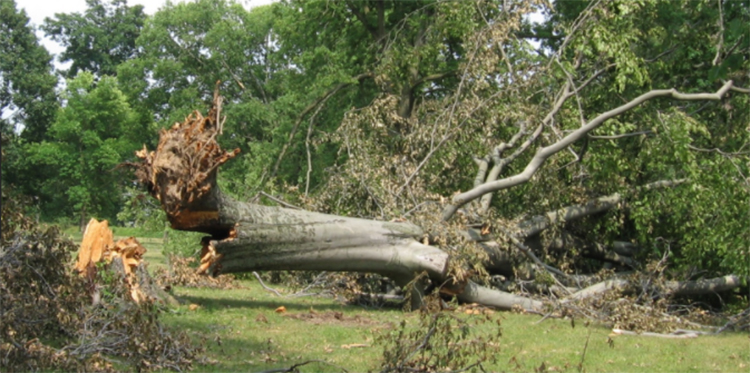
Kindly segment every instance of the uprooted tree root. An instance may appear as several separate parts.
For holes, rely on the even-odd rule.
[[[3,226],[10,222],[5,219],[16,219],[15,227],[24,227],[24,232],[3,231],[3,238],[0,250],[0,371],[11,371],[61,370],[66,371],[119,371],[127,368],[142,371],[169,369],[180,371],[190,369],[201,349],[192,345],[185,334],[168,332],[159,321],[159,308],[150,298],[137,304],[132,298],[121,271],[113,270],[103,263],[99,265],[94,279],[78,276],[71,270],[70,261],[76,245],[61,235],[56,228],[39,230],[21,214],[7,214],[3,197]],[[100,294],[100,299],[92,302],[92,294]]]

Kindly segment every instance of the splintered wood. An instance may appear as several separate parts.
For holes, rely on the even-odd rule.
[[[101,260],[103,252],[114,246],[113,239],[113,233],[108,227],[108,221],[104,219],[101,223],[92,218],[85,229],[78,257],[78,261],[75,268],[83,275],[84,272],[89,265],[97,263]]]
[[[142,260],[142,256],[146,253],[146,249],[133,237],[120,240],[114,244],[112,231],[109,229],[107,219],[100,222],[92,218],[85,229],[76,265],[76,269],[84,276],[87,267],[92,266],[104,259],[107,263],[111,263],[116,257],[121,257],[123,262],[126,274],[133,273]]]
[[[134,237],[119,240],[115,243],[113,239],[113,232],[109,229],[107,219],[100,222],[92,218],[86,228],[84,234],[78,256],[78,260],[75,267],[81,276],[87,276],[92,282],[95,278],[96,270],[96,263],[103,261],[109,263],[119,258],[123,265],[123,271],[130,289],[131,296],[137,303],[146,298],[139,289],[138,282],[135,278],[135,271],[141,263],[146,250]]]

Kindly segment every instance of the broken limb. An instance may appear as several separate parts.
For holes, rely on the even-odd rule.
[[[727,291],[740,287],[741,283],[739,276],[733,275],[729,275],[721,277],[691,281],[666,281],[661,291],[662,295],[666,296],[673,295],[694,295],[709,294]],[[612,279],[595,284],[579,291],[566,298],[566,300],[573,300],[582,299],[602,294],[610,290],[625,291],[630,287],[634,285],[632,281],[622,278],[618,279]]]

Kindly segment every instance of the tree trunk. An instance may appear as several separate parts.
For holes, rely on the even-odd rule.
[[[136,173],[139,178],[160,202],[174,229],[203,232],[212,235],[203,239],[202,269],[213,274],[262,270],[315,270],[369,272],[383,274],[405,287],[424,272],[435,284],[442,284],[447,293],[457,295],[460,300],[509,309],[516,305],[529,310],[541,308],[541,302],[493,290],[469,282],[453,283],[449,274],[450,256],[436,247],[421,244],[418,240],[422,235],[421,229],[411,224],[368,220],[238,202],[221,193],[215,181],[218,167],[236,155],[240,151],[225,152],[216,144],[215,137],[221,131],[220,100],[217,92],[214,105],[207,118],[195,111],[181,124],[175,124],[170,131],[161,131],[158,150],[149,152],[144,148],[136,154],[143,159]],[[412,300],[419,302],[422,289],[415,285]]]

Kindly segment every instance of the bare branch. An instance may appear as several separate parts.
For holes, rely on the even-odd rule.
[[[474,185],[475,187],[484,183],[488,168],[489,164],[489,157],[481,158],[476,158],[475,156],[474,160],[478,167],[477,173],[475,178]],[[500,145],[504,145],[504,143]]]
[[[540,124],[527,140],[513,153],[508,157],[501,159],[499,157],[502,152],[507,148],[514,146],[515,142],[525,131],[520,131],[511,139],[509,143],[504,143],[499,146],[496,151],[497,157],[493,156],[493,160],[495,164],[489,174],[485,182],[491,182],[497,180],[503,169],[520,155],[527,150],[530,145],[536,140],[543,130],[544,125]],[[491,204],[493,193],[488,193],[483,196],[481,200],[479,214],[486,214]]]
[[[735,86],[732,86],[731,89],[733,91],[743,93],[750,94],[750,89],[746,88],[739,87]]]
[[[547,159],[579,140],[608,120],[632,109],[649,100],[660,97],[669,97],[679,100],[720,100],[729,90],[734,82],[730,80],[714,93],[703,93],[687,94],[681,93],[674,89],[653,90],[643,94],[623,105],[601,114],[583,126],[553,144],[538,150],[536,154],[521,173],[499,180],[485,184],[453,197],[452,205],[447,206],[443,214],[443,219],[447,220],[459,208],[467,203],[488,193],[509,188],[528,182],[531,178],[541,167]]]
[[[281,297],[282,295],[276,290],[267,286],[262,280],[259,274],[255,271],[252,272],[252,273],[256,278],[264,289],[275,294],[277,296]]]
[[[716,293],[731,290],[739,287],[741,282],[739,276],[735,275],[728,275],[722,277],[692,281],[667,281],[664,286],[665,293],[671,295],[695,295]],[[601,294],[610,290],[617,290],[621,291],[631,286],[631,281],[627,279],[621,278],[619,279],[612,279],[595,284],[579,291],[566,298],[566,302],[572,300],[582,299]]]
[[[639,333],[631,331],[616,328],[611,330],[614,335],[626,335],[639,336],[656,337],[665,338],[678,339],[697,338],[700,334],[693,332],[669,333],[669,334],[649,332],[641,332]]]
[[[602,69],[597,71],[588,78],[575,89],[572,93],[572,94],[576,94],[579,92],[594,80],[605,72],[614,67],[618,65],[614,63],[613,63],[606,66]]]
[[[297,363],[288,368],[281,368],[266,370],[258,373],[290,373],[299,372],[299,367],[309,364],[314,363],[324,364],[340,369],[342,372],[347,373],[347,370],[337,365],[324,360],[310,360],[299,363]]]
[[[544,269],[551,274],[556,274],[565,278],[569,277],[565,273],[555,268],[544,263],[534,254],[532,250],[517,238],[512,233],[508,232],[501,228],[499,229],[503,230],[508,239],[525,255],[530,259],[540,268]],[[562,287],[564,288],[564,285],[557,283]]]
[[[565,302],[573,300],[585,299],[586,298],[604,293],[611,290],[621,290],[625,288],[629,283],[629,281],[625,279],[613,279],[601,282],[600,282],[583,289],[567,297],[564,301]]]
[[[722,0],[718,0],[719,16],[718,24],[719,28],[718,34],[718,44],[716,48],[716,54],[712,62],[713,67],[717,65],[721,62],[721,51],[723,46],[724,38],[724,20],[723,13]]]
[[[314,113],[310,116],[309,124],[305,141],[306,152],[307,158],[307,169],[305,187],[305,193],[304,195],[306,199],[309,191],[310,177],[312,170],[312,157],[310,149],[310,139],[312,134],[313,126],[315,118],[323,107],[323,105],[318,105]]]
[[[302,208],[295,206],[273,196],[262,191],[258,194],[264,196],[281,205],[285,207],[297,210],[302,210]]]

